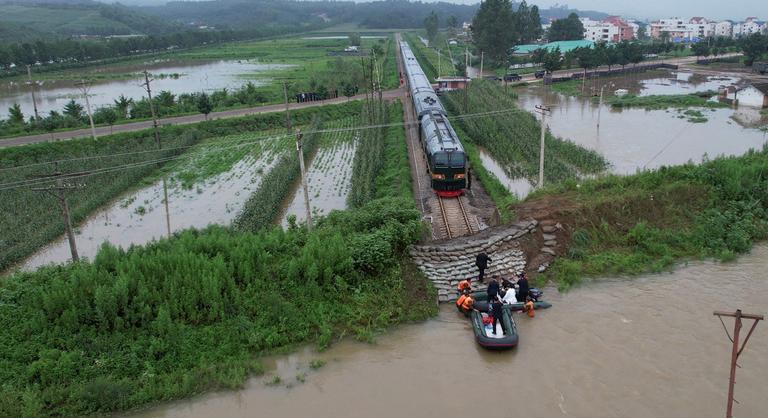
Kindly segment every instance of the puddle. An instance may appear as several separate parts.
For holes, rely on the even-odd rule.
[[[352,165],[357,145],[357,133],[353,131],[324,133],[318,151],[307,168],[308,193],[313,217],[324,215],[335,209],[342,210],[347,208],[347,197],[351,188]],[[304,194],[300,182],[294,193],[293,198],[285,210],[281,222],[284,227],[288,225],[288,217],[294,215],[299,223],[306,221],[306,212]],[[349,121],[344,125],[351,126],[351,122]]]
[[[172,232],[188,228],[202,228],[212,224],[229,224],[236,216],[253,191],[259,186],[262,176],[269,171],[276,160],[269,150],[257,157],[247,156],[233,165],[230,170],[194,184],[189,190],[182,187],[180,182],[168,182],[170,223]],[[166,236],[166,217],[163,199],[163,185],[161,180],[149,186],[127,194],[93,215],[76,229],[76,242],[80,257],[94,258],[102,242],[108,241],[115,245],[125,248],[133,244],[143,244]],[[21,268],[27,270],[51,263],[62,263],[70,260],[70,252],[67,239],[64,235],[45,247],[23,263]]]
[[[598,96],[602,86],[606,86],[604,95],[608,96],[618,89],[625,89],[630,94],[639,96],[660,95],[675,95],[711,91],[717,91],[720,87],[732,85],[740,81],[740,77],[706,75],[690,72],[665,70],[661,69],[618,77],[605,77],[586,80],[585,93]]]
[[[479,156],[484,168],[496,177],[506,189],[521,199],[527,196],[534,188],[532,184],[525,178],[511,178],[509,171],[493,158],[487,150],[478,146]]]

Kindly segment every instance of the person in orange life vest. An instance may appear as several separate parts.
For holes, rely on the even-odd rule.
[[[465,289],[459,297],[456,302],[456,305],[461,308],[466,298],[469,297],[469,290],[467,289]]]
[[[471,278],[468,278],[458,283],[458,290],[459,292],[463,292],[466,290],[470,290],[471,292]]]
[[[474,301],[470,294],[467,294],[467,295],[463,302],[461,307],[466,311],[470,311],[474,309],[473,308]]]
[[[534,306],[532,299],[528,296],[524,305],[524,307],[523,311],[527,313],[527,315],[531,318],[535,317]]]

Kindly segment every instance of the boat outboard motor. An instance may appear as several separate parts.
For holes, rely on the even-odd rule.
[[[530,288],[529,290],[529,294],[532,300],[535,302],[539,301],[543,296],[543,291],[537,288]]]

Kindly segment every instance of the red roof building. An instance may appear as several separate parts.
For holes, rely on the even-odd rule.
[[[612,42],[619,42],[623,40],[632,40],[634,36],[633,29],[629,24],[618,16],[609,16],[602,21],[613,25],[618,28],[618,33],[613,35]]]

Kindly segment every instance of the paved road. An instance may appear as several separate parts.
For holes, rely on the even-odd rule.
[[[34,135],[0,139],[0,148],[44,142],[70,139],[80,137],[87,137],[91,135],[90,128],[69,131]],[[281,104],[214,112],[208,115],[208,120],[231,118],[257,114],[285,111],[285,105]],[[112,129],[108,126],[95,128],[97,136],[107,135],[111,133],[128,132],[152,128],[152,121],[143,121],[116,125]],[[301,103],[290,103],[288,107],[292,110],[318,106],[329,105],[344,103],[350,100],[363,100],[366,95],[357,95],[349,98],[344,97],[322,101]],[[190,115],[159,119],[159,125],[178,125],[202,122],[206,118],[201,114]],[[394,89],[383,92],[383,99],[390,100],[400,98],[403,93],[403,89]]]
[[[642,66],[647,65],[661,64],[682,65],[695,63],[698,59],[698,57],[689,56],[689,57],[672,58],[660,60],[651,60],[638,63]],[[566,70],[560,70],[553,72],[553,77],[568,77],[577,74],[582,74],[584,69],[568,69]],[[536,79],[533,73],[522,76],[522,82],[528,82],[528,83],[541,81],[543,79]],[[726,58],[743,55],[739,53],[731,53],[729,54],[722,55],[717,58]],[[590,72],[601,70],[608,70],[608,66],[602,66],[595,69],[587,70]],[[614,65],[612,69],[620,68],[620,66]],[[514,70],[510,70],[510,72],[514,72]],[[631,65],[627,68],[632,68]]]

